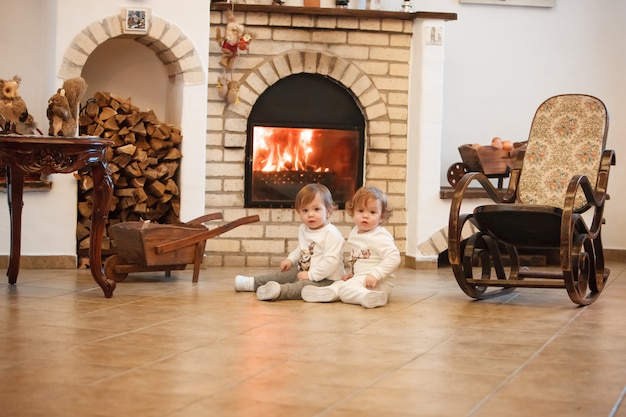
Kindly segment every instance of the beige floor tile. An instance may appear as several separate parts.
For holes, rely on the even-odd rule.
[[[475,403],[480,399],[480,395],[475,395],[471,392],[455,397],[448,393],[440,393],[428,391],[412,391],[404,387],[389,388],[371,387],[339,404],[330,415],[340,416],[347,411],[359,413],[363,416],[374,416],[378,415],[393,416],[421,416],[426,417],[449,416],[466,416]]]
[[[503,416],[518,417],[539,416],[562,417],[572,417],[609,416],[612,408],[610,404],[594,401],[582,401],[578,399],[570,397],[570,399],[565,401],[548,397],[538,398],[525,398],[521,399],[499,396],[481,405],[476,411],[472,413],[472,417],[484,417]]]
[[[604,417],[626,417],[626,405],[618,404],[626,383],[626,263],[614,263],[606,289],[597,302],[583,309],[572,303],[564,290],[520,290],[490,300],[474,301],[459,289],[449,268],[424,271],[400,269],[391,302],[385,307],[370,310],[340,303],[320,304],[300,301],[258,302],[254,293],[236,293],[233,288],[233,278],[237,273],[254,274],[251,268],[212,268],[201,271],[199,283],[191,283],[191,270],[174,271],[169,278],[160,273],[133,274],[118,284],[112,298],[107,299],[86,270],[22,270],[16,287],[0,282],[0,414],[12,417],[268,417],[491,417],[495,416]]]

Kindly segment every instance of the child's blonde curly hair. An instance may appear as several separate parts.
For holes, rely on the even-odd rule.
[[[386,194],[378,188],[370,186],[364,186],[358,189],[350,201],[346,203],[346,209],[349,215],[353,216],[355,208],[366,207],[368,201],[373,199],[381,202],[381,224],[387,221],[393,215],[393,209],[389,206]]]

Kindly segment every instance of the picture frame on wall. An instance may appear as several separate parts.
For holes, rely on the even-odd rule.
[[[148,33],[150,22],[151,14],[150,9],[146,8],[125,8],[124,11],[124,33],[143,34]]]
[[[556,0],[459,0],[460,3],[482,4],[495,5],[521,6],[542,7],[556,7]]]

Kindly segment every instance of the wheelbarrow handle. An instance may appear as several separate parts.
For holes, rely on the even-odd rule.
[[[260,220],[258,215],[253,215],[240,218],[211,230],[199,231],[197,234],[176,240],[156,246],[155,249],[157,254],[162,254],[204,241],[226,232],[239,226],[250,223],[257,222]]]
[[[221,212],[215,212],[198,217],[184,224],[194,225],[201,224],[208,221],[213,220],[219,220],[223,219],[223,216]]]

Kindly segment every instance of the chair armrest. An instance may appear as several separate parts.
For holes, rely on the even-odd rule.
[[[595,238],[599,232],[601,226],[603,222],[603,213],[606,200],[606,193],[598,192],[598,190],[594,190],[587,176],[583,175],[575,175],[569,182],[565,197],[563,208],[561,235],[562,243],[564,238],[571,242],[572,234],[574,230],[573,223],[577,216],[591,208],[594,210],[592,222],[589,227],[585,226],[592,239]],[[576,195],[581,188],[587,200],[587,204],[581,208],[576,208]],[[566,238],[565,234],[569,235]]]
[[[517,189],[521,172],[523,165],[524,157],[525,153],[525,149],[519,149],[515,162],[514,167],[510,174],[508,186],[506,194],[502,198],[503,202],[511,203],[515,202],[517,193]]]
[[[611,166],[616,164],[615,152],[612,150],[604,150],[602,156],[600,164],[600,168],[597,179],[596,184],[596,193],[605,194],[607,189],[608,183],[608,179]],[[609,199],[608,195],[606,195],[605,199]]]
[[[480,172],[469,172],[462,177],[457,184],[454,190],[454,194],[452,198],[453,206],[456,199],[459,203],[464,197],[466,191],[472,182],[477,181],[486,192],[489,197],[496,203],[502,203],[503,199],[500,191],[494,186],[486,175]]]

